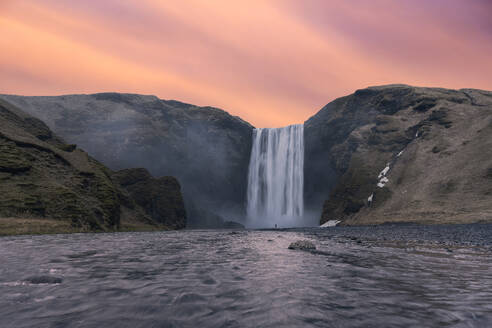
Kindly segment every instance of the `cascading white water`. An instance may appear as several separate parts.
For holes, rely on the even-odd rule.
[[[253,130],[253,143],[249,169],[247,199],[247,207],[248,225],[252,227],[272,227],[276,224],[281,227],[298,225],[303,216],[304,152],[304,135],[303,124],[278,128],[261,128]]]

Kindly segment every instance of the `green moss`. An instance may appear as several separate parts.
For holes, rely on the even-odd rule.
[[[371,164],[354,155],[351,160],[347,172],[341,177],[340,181],[330,195],[329,199],[324,204],[322,217],[324,221],[335,219],[339,219],[358,212],[364,205],[368,195],[372,193],[373,187],[377,184],[376,171]],[[384,162],[381,162],[379,166],[382,166]]]
[[[94,195],[98,200],[100,202],[101,216],[104,225],[111,227],[116,227],[119,225],[120,215],[120,204],[117,189],[108,175],[108,172],[104,171],[96,171],[95,177],[95,182]]]
[[[365,204],[363,201],[355,199],[355,198],[352,197],[347,199],[345,208],[344,209],[344,213],[347,214],[357,213]]]
[[[179,183],[174,177],[163,177],[156,179],[151,176],[146,169],[128,169],[116,172],[113,176],[127,191],[136,204],[144,209],[147,214],[157,223],[176,229],[185,227],[186,223],[186,214]]]
[[[171,222],[178,227],[184,227],[185,221],[184,207],[179,184],[174,178],[153,179],[147,171],[145,178],[137,176],[135,180],[143,182],[137,194],[146,196],[149,207],[144,210],[124,188],[112,178],[113,172],[80,150],[76,150],[76,145],[66,145],[50,131],[46,125],[38,120],[3,106],[0,100],[0,126],[5,127],[0,134],[0,217],[13,217],[29,219],[35,217],[38,221],[25,221],[26,227],[33,223],[38,226],[46,223],[46,228],[18,228],[17,224],[24,221],[8,221],[12,226],[7,234],[94,231],[116,231],[120,228],[129,231],[168,230],[167,222]],[[63,223],[63,227],[53,227],[50,220],[41,220],[44,216]],[[126,214],[125,225],[121,226],[121,210]],[[149,210],[153,215],[146,214],[145,210]],[[151,220],[154,216],[160,220]]]
[[[31,234],[29,235],[40,234],[50,234],[67,233],[84,232],[83,229],[73,227],[68,221],[37,218],[0,218],[0,236],[16,235]]]
[[[33,157],[28,154],[18,147],[16,147],[15,143],[6,140],[0,137],[0,172],[17,173],[24,172],[30,170],[32,166]]]

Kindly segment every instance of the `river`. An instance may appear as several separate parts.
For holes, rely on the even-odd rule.
[[[492,225],[460,225],[456,226],[404,226],[279,230],[190,230],[166,232],[56,235],[2,237],[0,243],[0,327],[257,327],[486,327],[492,325]],[[290,243],[300,239],[311,240],[317,247],[315,253],[288,249]]]

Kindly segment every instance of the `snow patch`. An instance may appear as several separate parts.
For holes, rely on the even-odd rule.
[[[390,169],[390,164],[388,163],[386,167],[382,170],[378,176],[378,179],[380,179],[380,178],[385,176],[388,172]]]
[[[419,132],[417,131],[415,135],[415,139],[416,138],[419,136]]]
[[[384,187],[387,182],[389,182],[389,179],[386,177],[382,177],[384,178],[381,178],[377,185],[377,186],[381,188]]]
[[[368,197],[367,201],[368,199],[368,202],[372,202],[373,200],[373,198],[374,194],[372,194]]]
[[[401,151],[397,154],[397,157],[400,157],[403,153],[404,151],[403,150]]]
[[[320,226],[321,228],[332,227],[336,226],[337,225],[342,221],[339,220],[330,220],[326,222]]]

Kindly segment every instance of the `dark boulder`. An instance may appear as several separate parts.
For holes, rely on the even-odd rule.
[[[307,240],[299,240],[295,242],[294,242],[289,245],[288,249],[297,250],[309,251],[316,250],[316,247],[311,241]]]
[[[32,284],[58,284],[62,283],[63,279],[59,277],[51,276],[46,276],[42,275],[44,276],[33,276],[28,278],[23,281],[25,281]]]

